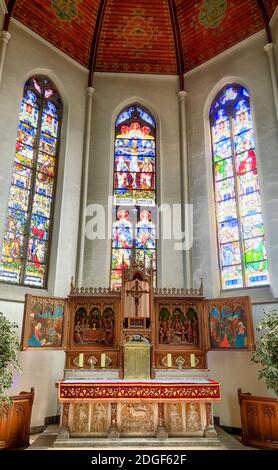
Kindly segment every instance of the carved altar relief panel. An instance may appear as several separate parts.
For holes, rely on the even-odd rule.
[[[186,432],[189,433],[198,433],[202,431],[202,420],[201,415],[200,404],[196,402],[189,402],[191,403],[186,403]]]
[[[72,406],[70,424],[70,431],[73,433],[88,433],[89,429],[89,404],[87,403],[77,402],[79,403],[74,403]]]
[[[155,402],[154,404],[148,403],[129,403],[125,404],[118,404],[117,411],[117,424],[121,435],[136,436],[154,436],[158,425],[158,406]]]
[[[185,434],[185,404],[181,403],[173,403],[165,404],[164,407],[165,426],[169,435],[177,436]]]
[[[117,306],[115,302],[111,301],[95,300],[96,301],[84,302],[78,302],[73,305],[73,330],[72,339],[74,345],[91,346],[91,345],[98,346],[108,346],[113,347],[115,334],[115,319],[117,311]]]
[[[184,301],[169,301],[167,302],[158,302],[156,305],[156,313],[158,316],[158,341],[160,345],[185,345],[198,347],[200,344],[200,327],[199,323],[200,317],[198,310],[199,309],[198,304]]]
[[[110,404],[98,402],[91,405],[90,422],[90,432],[97,436],[106,436],[111,422],[111,406]]]

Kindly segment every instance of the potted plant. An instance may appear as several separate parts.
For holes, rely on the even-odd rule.
[[[21,371],[17,358],[17,353],[20,347],[17,331],[18,325],[9,320],[0,311],[0,449],[15,448],[26,447],[29,443],[29,437],[31,413],[34,395],[34,391],[32,388],[30,392],[23,392],[17,396],[11,397],[7,395],[7,391],[11,388],[13,380],[13,375],[15,371]]]
[[[11,388],[13,380],[13,372],[21,370],[17,358],[17,353],[20,347],[17,331],[18,325],[12,322],[5,317],[3,313],[0,312],[0,403],[7,402],[11,402],[10,396],[7,396],[6,391]]]
[[[273,389],[276,395],[278,395],[278,314],[274,308],[265,313],[261,323],[257,326],[257,331],[261,333],[261,337],[256,344],[256,349],[252,354],[251,360],[255,363],[260,363],[262,367],[259,372],[258,379],[266,379],[266,385],[268,389]]]
[[[239,388],[239,400],[241,413],[242,433],[243,443],[246,444],[264,448],[274,448],[278,449],[278,398],[252,396],[250,393],[242,393]],[[267,388],[273,389],[276,395],[278,395],[278,315],[275,309],[271,309],[265,313],[256,330],[261,334],[256,344],[256,350],[252,352],[251,361],[261,366],[258,375],[258,379],[265,379]]]

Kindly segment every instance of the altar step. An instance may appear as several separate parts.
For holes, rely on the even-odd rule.
[[[137,437],[131,438],[126,438],[122,437],[117,439],[101,438],[79,438],[59,439],[59,435],[53,444],[53,448],[57,449],[74,448],[95,448],[99,449],[124,448],[151,448],[155,449],[162,448],[169,448],[167,449],[180,448],[187,449],[201,448],[226,449],[218,438],[189,437],[187,438],[176,438],[172,437],[167,439],[151,438],[141,438]]]

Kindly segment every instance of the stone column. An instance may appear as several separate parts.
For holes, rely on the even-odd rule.
[[[275,57],[274,47],[274,43],[267,43],[264,47],[264,49],[267,54],[269,63],[270,71],[272,86],[274,101],[275,108],[277,121],[278,121],[278,90],[277,75]]]
[[[204,432],[204,436],[208,438],[214,438],[218,436],[214,427],[213,416],[213,407],[212,403],[207,403],[205,404],[206,414],[206,426]]]
[[[158,426],[156,432],[156,438],[161,439],[167,439],[168,437],[168,433],[165,427],[164,405],[164,403],[163,402],[159,402],[158,405]]]
[[[107,437],[111,439],[117,439],[120,437],[120,433],[117,424],[117,403],[111,403],[111,421],[110,426],[108,430],[108,435]]]
[[[180,156],[181,186],[181,200],[182,206],[189,204],[189,168],[188,161],[187,138],[186,111],[186,104],[185,100],[187,95],[187,91],[179,91],[179,110],[180,144]],[[193,287],[192,260],[192,249],[188,250],[183,250],[183,261],[184,277],[185,287],[189,288]],[[182,207],[182,228],[183,232],[189,226],[190,222],[189,215],[189,211],[184,212]]]
[[[86,115],[85,120],[85,127],[84,140],[83,153],[82,176],[81,182],[80,205],[79,221],[78,244],[77,250],[76,273],[76,286],[81,288],[83,280],[84,251],[85,247],[85,234],[86,212],[87,202],[88,180],[89,161],[90,151],[91,134],[92,116],[92,111],[93,97],[96,90],[92,87],[88,87],[87,90]]]
[[[7,31],[2,31],[1,34],[0,54],[0,83],[1,85],[3,72],[5,62],[6,52],[7,46],[9,41],[11,37],[11,34]]]

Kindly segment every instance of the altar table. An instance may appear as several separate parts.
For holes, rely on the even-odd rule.
[[[143,437],[150,436],[154,437],[162,428],[167,436],[206,436],[213,431],[213,419],[212,404],[221,399],[220,384],[213,380],[198,378],[194,378],[179,380],[110,380],[69,379],[61,380],[58,384],[58,397],[63,406],[61,426],[68,428],[71,436],[92,436],[99,437],[108,436],[112,428],[120,436],[138,436]]]

